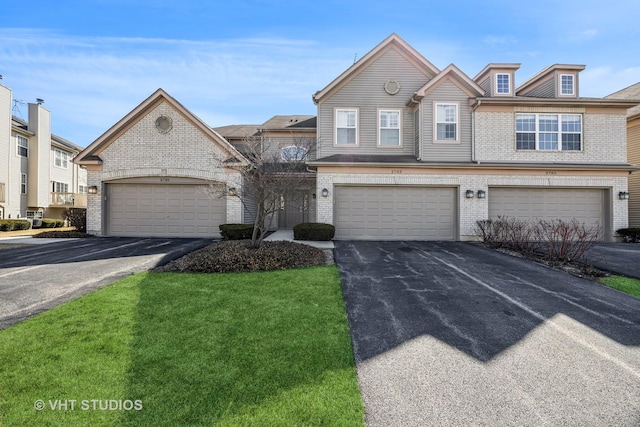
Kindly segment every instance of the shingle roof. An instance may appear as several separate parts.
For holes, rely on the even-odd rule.
[[[241,125],[230,125],[219,127],[213,128],[214,132],[215,131],[225,138],[234,138],[234,139],[250,137],[255,135],[258,131],[259,125],[247,124]]]
[[[261,125],[260,129],[273,130],[295,128],[316,128],[316,116],[310,115],[276,115]]]
[[[640,103],[640,82],[606,96],[605,98],[614,99],[624,99],[639,100],[639,105]],[[640,105],[630,108],[627,112],[628,116],[632,116],[640,114]]]

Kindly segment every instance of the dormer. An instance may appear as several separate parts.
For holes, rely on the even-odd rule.
[[[516,95],[520,96],[546,98],[579,98],[579,72],[585,69],[585,65],[559,64],[555,64],[546,68],[516,88]]]
[[[489,97],[510,97],[515,96],[515,71],[520,68],[520,64],[512,63],[490,63],[472,79],[484,90],[484,96]]]

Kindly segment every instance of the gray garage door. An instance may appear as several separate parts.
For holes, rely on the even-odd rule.
[[[547,219],[558,219],[569,220],[574,218],[588,226],[599,226],[602,232],[606,232],[605,190],[599,189],[586,189],[564,188],[560,189],[538,188],[490,188],[488,196],[489,202],[489,218],[496,218],[500,216],[526,220]]]
[[[226,212],[225,199],[209,196],[205,191],[205,186],[200,185],[184,184],[165,185],[161,184],[114,184],[108,184],[108,203],[107,222],[108,234],[112,236],[169,237],[219,237],[218,225],[225,222]]]
[[[335,187],[334,223],[337,239],[377,240],[456,240],[456,188],[406,187],[384,186],[373,187],[366,186]]]

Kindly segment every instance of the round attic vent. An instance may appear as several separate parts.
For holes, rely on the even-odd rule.
[[[155,125],[158,132],[163,133],[168,133],[172,128],[172,119],[166,116],[161,116],[156,119]]]
[[[393,95],[397,94],[398,93],[400,89],[400,85],[398,81],[391,79],[393,80],[388,80],[384,85],[384,89],[388,94]]]

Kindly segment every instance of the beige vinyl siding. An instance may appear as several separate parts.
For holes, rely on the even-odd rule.
[[[534,87],[528,91],[519,93],[518,95],[531,97],[554,98],[556,95],[556,85],[555,87],[556,79],[555,74],[549,77],[549,78],[538,85]]]
[[[471,116],[468,99],[468,95],[455,84],[449,80],[445,80],[439,85],[426,95],[422,101],[423,119],[422,139],[423,143],[422,156],[421,160],[430,162],[437,161],[471,161]],[[458,125],[459,139],[460,143],[434,143],[434,103],[458,103],[459,122]]]
[[[429,80],[427,76],[408,61],[394,48],[390,48],[360,73],[330,97],[318,105],[318,137],[319,141],[318,158],[338,154],[405,155],[414,154],[414,116],[411,109],[405,105],[408,99]],[[378,111],[380,109],[398,109],[402,111],[402,148],[378,148]],[[334,126],[335,108],[358,108],[358,146],[346,146],[334,147],[335,131]],[[389,80],[396,80],[400,85],[400,91],[394,95],[390,95],[384,91],[384,84]]]
[[[485,94],[485,96],[491,96],[491,74],[489,74],[489,76],[481,82],[480,81],[479,86],[484,90]]]
[[[628,187],[630,195],[628,207],[629,219],[629,227],[640,227],[640,171],[630,174],[628,181]],[[627,129],[628,141],[628,163],[635,165],[640,165],[640,119],[635,120],[635,124]]]

